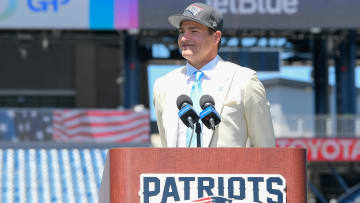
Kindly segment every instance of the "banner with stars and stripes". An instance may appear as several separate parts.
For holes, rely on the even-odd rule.
[[[149,142],[150,134],[149,112],[146,110],[141,111],[127,110],[95,110],[61,109],[51,110],[29,109],[11,109],[7,110],[0,110],[0,140],[5,141],[36,141],[34,140],[68,142],[74,141],[83,142],[115,142],[119,143],[140,142]]]

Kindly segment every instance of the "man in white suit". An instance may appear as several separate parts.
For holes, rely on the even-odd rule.
[[[215,101],[215,108],[221,118],[221,123],[213,130],[202,127],[201,143],[202,147],[243,147],[247,146],[258,147],[275,147],[275,141],[270,111],[270,105],[266,97],[265,89],[257,77],[255,71],[244,67],[239,66],[233,63],[224,61],[218,56],[218,50],[221,40],[223,21],[222,15],[217,11],[208,5],[201,3],[193,3],[186,8],[183,14],[176,14],[169,17],[170,24],[179,29],[178,44],[183,57],[188,60],[185,66],[175,70],[160,78],[154,83],[154,103],[156,111],[158,128],[163,147],[184,147],[188,146],[186,140],[188,128],[182,122],[178,116],[178,111],[176,103],[177,98],[182,94],[190,95],[195,82],[195,77],[194,73],[200,71],[202,75],[201,84],[203,94],[211,95]],[[198,105],[198,101],[193,101],[194,105]]]

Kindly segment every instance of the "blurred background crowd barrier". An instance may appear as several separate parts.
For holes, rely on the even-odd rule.
[[[300,115],[275,116],[273,118],[274,130],[277,137],[299,138],[302,137],[306,138],[325,137],[331,138],[338,137],[360,137],[360,115],[307,115],[304,116]]]
[[[96,109],[50,109],[33,108],[29,109],[0,109],[0,141],[9,141],[13,142],[28,141],[80,142],[119,143],[149,143],[151,134],[150,125],[150,116],[148,110],[134,111],[136,110]],[[306,138],[327,137],[331,138],[338,137],[360,137],[360,115],[308,115],[304,116],[298,115],[282,115],[273,114],[273,122],[275,134],[277,138]]]

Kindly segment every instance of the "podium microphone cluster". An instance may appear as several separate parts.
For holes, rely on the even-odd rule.
[[[215,106],[215,102],[213,98],[209,95],[203,95],[200,99],[200,103],[199,101],[200,106],[203,110],[199,116],[196,112],[192,107],[193,103],[190,97],[186,95],[180,95],[177,99],[176,103],[179,110],[178,114],[183,123],[189,128],[193,130],[192,132],[196,131],[197,137],[197,147],[201,147],[200,135],[201,133],[201,126],[199,122],[200,119],[206,127],[215,131],[215,128],[221,121],[220,117],[214,106]],[[192,140],[192,134],[190,138]]]
[[[177,99],[176,103],[179,110],[178,114],[183,123],[187,126],[187,127],[192,129],[192,131],[190,139],[190,144],[191,142],[193,137],[194,129],[194,127],[197,135],[197,147],[201,147],[201,135],[200,137],[201,131],[201,127],[199,122],[199,117],[195,110],[192,107],[193,103],[190,97],[186,95],[180,95]],[[190,147],[190,146],[191,145],[187,146]]]

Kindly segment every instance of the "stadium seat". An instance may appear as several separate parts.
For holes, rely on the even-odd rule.
[[[85,202],[94,203],[98,201],[98,191],[100,187],[102,172],[104,167],[107,149],[0,149],[0,202],[37,202],[41,203],[80,202]]]

